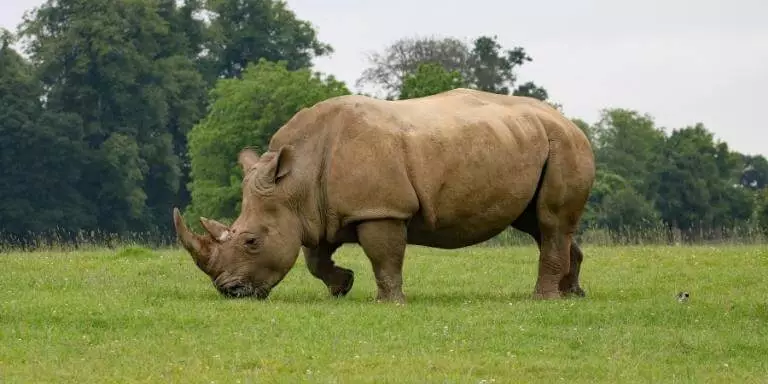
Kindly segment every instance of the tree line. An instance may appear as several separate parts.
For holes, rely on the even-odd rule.
[[[238,216],[241,172],[236,164],[236,153],[245,145],[263,150],[274,132],[298,110],[330,97],[352,93],[346,83],[313,68],[312,59],[333,53],[333,46],[318,40],[311,22],[299,19],[282,0],[50,0],[26,13],[16,32],[2,31],[0,38],[0,218],[0,242],[26,244],[49,241],[65,242],[133,237],[152,244],[173,242],[170,207],[181,206],[188,217],[207,216],[226,221]],[[599,120],[591,123],[570,117],[588,135],[595,149],[599,172],[580,232],[603,231],[612,236],[641,239],[643,233],[675,234],[684,240],[716,239],[735,233],[768,233],[768,163],[763,156],[749,156],[730,149],[700,123],[668,130],[657,126],[651,116],[628,108],[603,109]],[[425,96],[461,86],[499,93],[534,97],[561,108],[540,84],[518,81],[517,69],[533,61],[523,47],[504,48],[495,36],[479,36],[467,41],[452,37],[403,37],[369,56],[369,64],[355,84],[377,87],[391,100]]]

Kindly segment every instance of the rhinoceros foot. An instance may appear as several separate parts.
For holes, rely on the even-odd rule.
[[[562,293],[558,291],[552,291],[548,292],[534,292],[532,295],[532,299],[537,300],[546,300],[559,299],[563,297]]]
[[[566,296],[571,297],[585,297],[586,293],[581,287],[577,286],[572,286],[562,293]]]
[[[585,297],[586,295],[585,291],[581,288],[578,281],[578,277],[574,277],[574,274],[570,274],[561,280],[559,285],[559,289],[564,297]]]
[[[337,272],[338,276],[340,276],[338,284],[333,284],[328,287],[330,292],[333,297],[344,297],[351,289],[354,283],[354,272],[350,270],[343,268],[338,268]]]

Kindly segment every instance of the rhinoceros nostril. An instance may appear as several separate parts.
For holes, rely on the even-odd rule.
[[[241,283],[230,283],[219,287],[218,286],[219,290],[224,296],[232,298],[237,298],[249,296],[252,294],[250,287],[248,285]]]
[[[248,292],[247,288],[245,286],[241,285],[236,285],[230,289],[230,292],[233,297],[242,297],[247,296]]]

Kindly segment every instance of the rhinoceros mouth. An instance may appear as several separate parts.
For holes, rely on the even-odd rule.
[[[249,283],[233,282],[221,286],[217,286],[217,290],[225,297],[234,299],[239,298],[244,298],[253,297],[260,300],[264,300],[269,296],[270,290],[269,288],[261,286],[255,286]]]

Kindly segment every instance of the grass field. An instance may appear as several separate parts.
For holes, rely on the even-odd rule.
[[[359,248],[347,246],[335,257],[340,264],[356,270],[356,285],[346,298],[335,300],[327,297],[323,284],[310,276],[301,259],[267,301],[222,299],[204,274],[198,271],[187,254],[179,250],[150,251],[139,248],[78,252],[0,253],[0,383],[58,383],[159,382],[208,383],[491,383],[540,382],[767,383],[768,375],[768,246],[678,247],[587,247],[581,278],[588,298],[540,302],[529,300],[535,277],[536,255],[532,247],[482,248],[445,251],[409,247],[405,267],[406,306],[373,303],[375,289],[370,266]],[[679,303],[674,296],[683,289],[691,294],[689,302]]]

